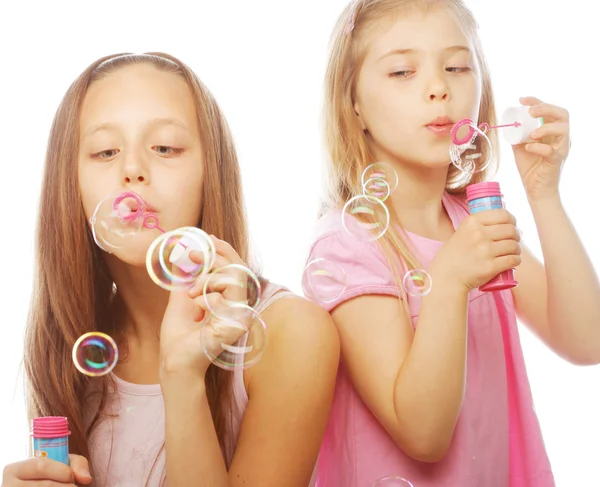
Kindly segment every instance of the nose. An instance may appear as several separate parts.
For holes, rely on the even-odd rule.
[[[140,154],[131,153],[125,158],[122,169],[122,180],[123,184],[128,186],[134,184],[148,184],[150,181],[149,172],[146,164]]]
[[[442,76],[437,75],[432,77],[427,88],[427,92],[429,101],[440,101],[442,100],[447,101],[450,97],[449,89],[447,84],[445,80]]]

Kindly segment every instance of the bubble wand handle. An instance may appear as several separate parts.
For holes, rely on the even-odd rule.
[[[147,213],[144,217],[143,226],[148,229],[156,229],[165,235],[166,231],[160,227],[157,216],[151,213]],[[181,242],[178,243],[185,249],[189,247]]]
[[[454,125],[451,131],[452,140],[455,145],[460,146],[470,143],[470,142],[475,134],[474,123],[471,119],[463,119]],[[521,123],[518,121],[501,125],[491,126],[484,122],[477,127],[485,134],[488,131],[492,129],[514,127],[520,127]],[[458,137],[458,132],[463,126],[467,126],[467,134],[461,138]]]

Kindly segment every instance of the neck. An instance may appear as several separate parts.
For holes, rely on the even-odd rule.
[[[395,164],[395,168],[399,181],[398,186],[391,196],[391,204],[403,227],[407,230],[417,234],[433,233],[447,222],[448,217],[442,204],[442,198],[445,190],[448,168],[423,168],[412,166]]]
[[[388,202],[403,228],[412,233],[437,240],[446,240],[453,230],[451,221],[442,203],[442,198],[445,190],[449,168],[448,164],[426,167],[426,166],[395,159],[388,154],[377,154],[377,160],[390,161],[398,177],[398,185],[391,195]]]
[[[106,261],[112,277],[116,285],[120,311],[118,318],[118,325],[128,341],[134,341],[138,343],[159,343],[160,327],[169,297],[169,292],[159,287],[151,280],[145,267],[136,267],[124,263],[113,256],[107,255]]]

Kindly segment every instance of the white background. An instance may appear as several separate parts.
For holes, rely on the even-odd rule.
[[[213,92],[227,116],[239,148],[253,240],[262,257],[265,275],[300,292],[299,282],[318,205],[322,157],[320,124],[321,90],[330,31],[346,0],[243,0],[179,2],[51,1],[3,2],[0,8],[2,58],[0,62],[0,138],[3,161],[0,174],[0,253],[2,257],[0,365],[0,466],[24,458],[28,439],[22,393],[20,367],[23,334],[32,280],[33,234],[46,143],[53,115],[68,85],[96,58],[119,52],[167,51],[190,65]],[[597,268],[600,268],[597,185],[599,170],[597,117],[600,110],[598,79],[598,50],[600,35],[588,0],[504,0],[500,2],[481,0],[469,2],[478,19],[489,64],[492,70],[499,113],[518,102],[518,96],[531,94],[571,110],[573,149],[563,173],[562,198]],[[599,456],[600,418],[600,368],[577,368],[558,359],[522,328],[522,340],[537,410],[559,487],[600,486]],[[509,209],[517,215],[526,242],[541,256],[537,234],[508,145],[503,145],[500,180]]]

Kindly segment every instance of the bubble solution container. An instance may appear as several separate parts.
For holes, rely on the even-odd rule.
[[[499,182],[483,182],[469,185],[466,190],[466,194],[470,212],[472,214],[487,210],[500,209],[504,208],[503,196],[500,190]],[[480,292],[486,292],[499,291],[516,287],[518,284],[514,277],[514,269],[509,269],[494,277],[490,281],[479,287]]]
[[[46,416],[48,417],[33,418],[31,434],[33,443],[33,453],[35,457],[43,457],[52,459],[60,462],[69,465],[69,457],[68,438],[71,433],[68,426],[68,421],[66,417],[58,417]]]

